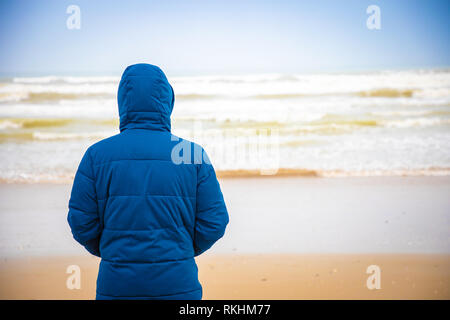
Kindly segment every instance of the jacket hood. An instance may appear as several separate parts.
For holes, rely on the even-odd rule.
[[[147,129],[163,131],[170,131],[171,127],[170,116],[172,112],[174,103],[174,92],[165,75],[159,67],[148,64],[136,64],[127,67],[123,74],[119,85],[118,94],[118,104],[120,120],[120,131],[131,128]]]

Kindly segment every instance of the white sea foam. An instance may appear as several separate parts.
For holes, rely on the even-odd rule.
[[[100,77],[83,77],[61,76],[45,76],[41,77],[18,77],[11,79],[15,83],[38,84],[61,83],[72,83],[76,84],[85,83],[106,83],[110,82],[113,83],[117,83],[120,78],[118,77],[108,77],[104,76]]]
[[[412,71],[390,71],[366,73],[213,75],[209,76],[169,77],[176,94],[175,108],[172,115],[173,133],[204,143],[218,170],[254,170],[259,164],[251,161],[232,162],[213,150],[217,145],[237,147],[226,152],[239,153],[239,147],[248,147],[260,130],[273,130],[278,136],[281,168],[320,172],[324,175],[369,175],[409,173],[447,174],[450,170],[450,70],[416,70]],[[118,120],[116,96],[119,77],[71,77],[48,76],[28,78],[14,78],[0,82],[0,151],[2,155],[0,166],[0,179],[11,181],[39,181],[51,175],[56,181],[62,177],[71,178],[86,146],[118,131]],[[194,129],[199,123],[204,136],[199,138]]]

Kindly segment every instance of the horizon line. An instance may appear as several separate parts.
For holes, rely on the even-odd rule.
[[[437,66],[413,66],[405,67],[401,66],[397,67],[385,67],[381,68],[377,67],[357,68],[329,68],[329,70],[320,70],[316,69],[306,70],[293,70],[289,72],[282,70],[277,71],[275,70],[256,70],[252,71],[246,70],[231,70],[227,71],[223,70],[210,71],[200,70],[196,72],[184,70],[186,71],[165,72],[167,76],[172,77],[207,76],[225,76],[267,74],[293,75],[298,74],[342,74],[351,73],[355,74],[360,73],[385,72],[394,71],[410,71],[433,70],[445,71],[450,68],[450,65],[439,65]],[[0,71],[0,79],[4,79],[20,77],[28,78],[41,77],[85,77],[120,76],[123,71],[98,71],[89,73],[84,70],[82,71],[51,71],[47,72],[35,71],[20,71],[16,72],[4,71]]]

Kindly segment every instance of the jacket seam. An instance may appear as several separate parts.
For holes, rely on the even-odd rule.
[[[94,179],[90,177],[86,174],[79,170],[78,173],[79,174],[86,178],[91,182],[94,182]]]
[[[194,196],[176,195],[158,195],[148,194],[145,194],[141,195],[110,195],[106,198],[96,200],[99,201],[105,201],[109,199],[110,198],[130,197],[166,197],[173,198],[171,197],[180,198],[184,198],[193,199],[197,198]]]
[[[186,261],[192,259],[194,259],[194,256],[191,256],[187,258],[177,259],[172,259],[156,261],[148,262],[150,261],[132,261],[134,260],[126,261],[113,261],[108,259],[102,258],[102,262],[103,261],[114,264],[157,264],[162,263],[179,262]]]
[[[95,167],[111,163],[115,162],[126,161],[155,161],[168,162],[173,163],[172,160],[160,159],[119,159],[117,160],[113,160],[105,162],[94,164]]]
[[[129,113],[150,113],[162,115],[164,114],[162,112],[154,111],[137,110],[136,110],[134,110]],[[140,121],[138,121],[130,121],[127,123],[136,123]]]
[[[146,298],[146,297],[150,298],[163,297],[167,297],[185,294],[194,292],[202,290],[201,286],[197,289],[191,290],[177,293],[165,295],[145,296],[115,296],[104,294],[98,291],[97,290],[97,294],[108,297],[117,298]]]
[[[72,204],[70,204],[69,207],[69,211],[72,210],[80,212],[86,214],[98,214],[98,212],[88,211],[80,209]]]
[[[173,228],[173,226],[169,226],[169,227],[156,228],[146,229],[120,229],[108,228],[106,227],[102,229],[105,230],[115,232],[122,232],[126,231],[133,232],[149,232],[163,230],[172,230]],[[190,226],[184,225],[185,224],[177,226],[176,224],[175,229],[185,228],[185,229],[189,227],[190,229]]]

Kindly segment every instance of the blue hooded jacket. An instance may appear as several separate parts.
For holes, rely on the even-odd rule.
[[[118,99],[120,122],[120,133],[97,143],[88,148],[81,161],[75,177],[69,203],[68,221],[75,239],[92,254],[101,257],[97,285],[97,299],[202,299],[202,289],[198,279],[198,272],[194,257],[204,252],[223,236],[228,220],[228,214],[216,175],[204,150],[198,145],[174,136],[170,132],[170,117],[174,102],[174,92],[162,70],[154,65],[138,64],[127,67],[119,84]]]

